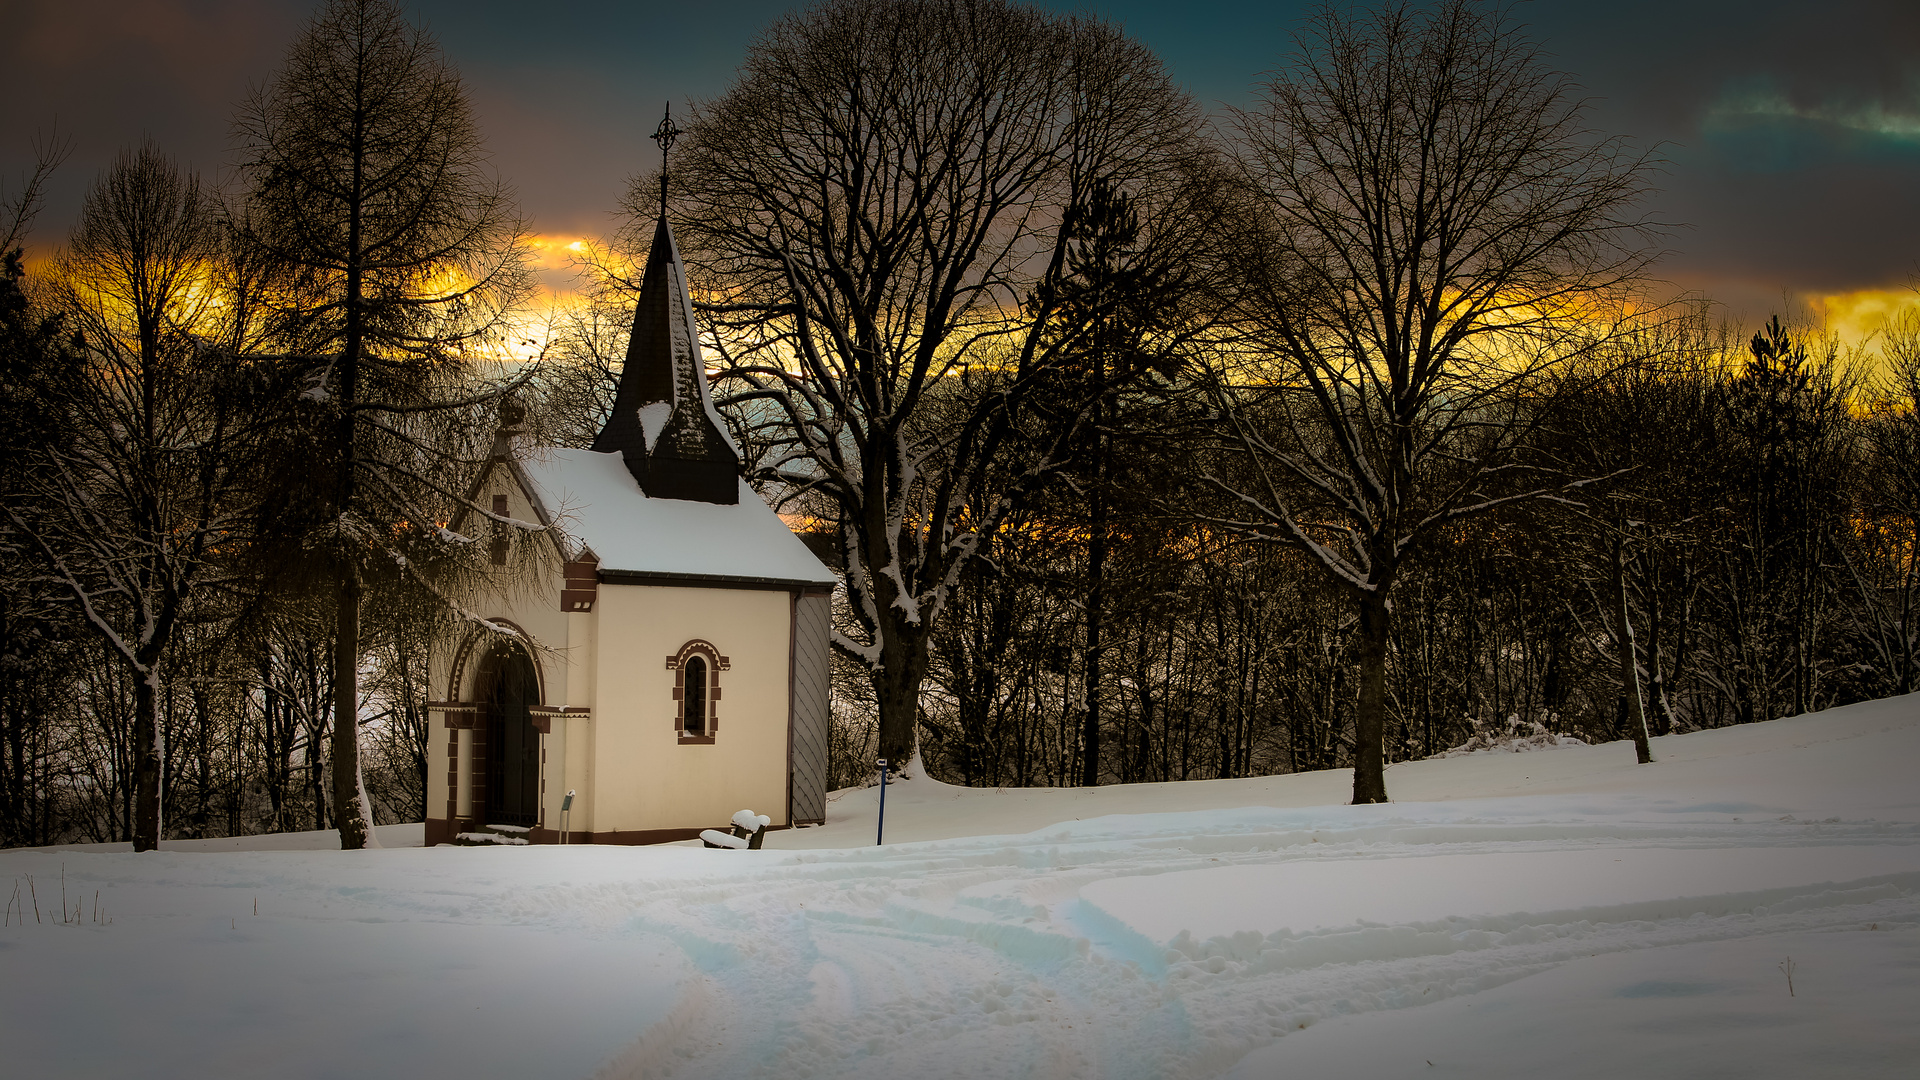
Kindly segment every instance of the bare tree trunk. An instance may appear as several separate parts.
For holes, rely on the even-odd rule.
[[[333,805],[343,851],[366,847],[369,825],[364,816],[359,780],[357,673],[361,585],[356,568],[349,566],[344,571],[339,590],[336,628],[332,762]]]
[[[159,714],[158,673],[151,665],[144,670],[135,672],[134,688],[135,708],[133,739],[134,771],[133,844],[136,852],[157,850],[162,828],[160,794],[161,755]]]
[[[327,809],[326,786],[322,781],[320,771],[321,767],[320,744],[317,740],[310,740],[310,749],[312,760],[308,766],[308,786],[313,805],[313,830],[318,831],[329,829],[331,818]]]
[[[1920,552],[1920,527],[1911,527],[1909,531],[1910,541],[1909,554],[1905,556],[1898,596],[1898,627],[1900,638],[1896,645],[1898,655],[1896,693],[1904,695],[1914,690],[1915,642],[1914,624],[1915,570],[1917,560],[1913,552]]]
[[[1390,625],[1385,590],[1377,589],[1361,594],[1356,651],[1359,683],[1355,717],[1354,772],[1354,804],[1388,802],[1384,779],[1385,680]]]
[[[341,559],[334,647],[334,726],[331,745],[333,806],[343,851],[365,848],[367,823],[359,817],[358,688],[360,576],[350,557]],[[352,511],[356,484],[358,378],[363,342],[363,235],[365,206],[356,197],[349,208],[345,289],[345,324],[341,363],[338,473],[335,510],[342,519]],[[351,141],[352,188],[357,194],[363,187],[367,151],[358,128]]]
[[[1648,601],[1650,629],[1648,657],[1649,674],[1652,684],[1655,724],[1663,735],[1672,734],[1676,729],[1675,717],[1668,689],[1670,682],[1668,668],[1664,658],[1663,641],[1670,626],[1666,608],[1661,602],[1661,581],[1656,578],[1650,582]]]
[[[1095,401],[1092,424],[1096,455],[1092,488],[1091,531],[1088,553],[1088,591],[1086,605],[1086,662],[1082,786],[1096,786],[1100,783],[1102,647],[1104,593],[1104,568],[1107,552],[1108,505],[1104,486],[1106,458],[1105,436],[1102,430],[1104,401]],[[1104,397],[1104,386],[1099,394]]]
[[[919,693],[926,677],[929,663],[927,634],[922,633],[898,634],[883,652],[881,667],[871,674],[879,713],[879,756],[888,760],[897,773],[913,755],[917,747]]]
[[[1614,589],[1617,649],[1619,653],[1623,700],[1626,706],[1627,720],[1635,745],[1638,764],[1652,763],[1648,730],[1639,682],[1635,640],[1630,620],[1625,573],[1625,538],[1621,534],[1614,539],[1612,565],[1612,582]]]

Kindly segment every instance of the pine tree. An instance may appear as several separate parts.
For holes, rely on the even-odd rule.
[[[283,498],[281,527],[326,553],[335,609],[333,789],[343,848],[364,847],[372,822],[360,775],[358,732],[359,664],[363,651],[362,601],[370,582],[433,590],[433,567],[461,560],[464,538],[443,536],[435,506],[459,497],[434,475],[459,451],[458,436],[428,419],[436,413],[452,421],[500,392],[468,393],[466,353],[499,335],[502,313],[525,289],[522,232],[507,192],[485,166],[485,150],[460,79],[426,31],[409,25],[391,0],[332,0],[296,39],[279,74],[246,102],[235,125],[248,199],[241,219],[246,236],[285,274],[279,331],[292,350],[322,357],[305,395],[331,419],[315,450],[325,468],[313,486]]]

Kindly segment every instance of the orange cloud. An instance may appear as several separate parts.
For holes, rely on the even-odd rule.
[[[579,235],[542,233],[531,236],[528,241],[534,267],[540,271],[574,271],[578,260],[601,243],[597,238]]]
[[[1920,314],[1920,293],[1912,289],[1868,289],[1809,297],[1809,307],[1845,345],[1873,347],[1875,338],[1890,321],[1908,313]]]

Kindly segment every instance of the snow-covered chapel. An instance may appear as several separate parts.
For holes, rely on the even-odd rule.
[[[663,214],[656,229],[612,414],[590,450],[519,445],[518,425],[508,413],[471,501],[498,514],[547,526],[555,551],[550,570],[483,598],[477,613],[516,630],[524,641],[472,628],[437,644],[430,670],[434,693],[426,831],[429,846],[490,826],[513,826],[534,842],[558,842],[571,790],[566,842],[640,844],[691,838],[746,808],[771,818],[774,828],[824,820],[827,731],[829,602],[836,579],[739,475],[738,452],[709,396],[694,313],[672,233]]]

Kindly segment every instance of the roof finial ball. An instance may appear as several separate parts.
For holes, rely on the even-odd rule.
[[[491,456],[496,462],[514,457],[516,442],[523,433],[527,412],[525,404],[514,394],[508,393],[501,396],[497,404],[498,425],[494,432]]]
[[[524,423],[527,412],[526,406],[516,395],[509,393],[501,396],[498,402],[497,411],[500,427],[507,430],[518,432]]]
[[[671,116],[671,104],[669,99],[662,121],[650,137],[660,145],[662,156],[660,179],[661,218],[665,218],[667,198],[667,157],[676,139],[682,132],[673,122]]]

